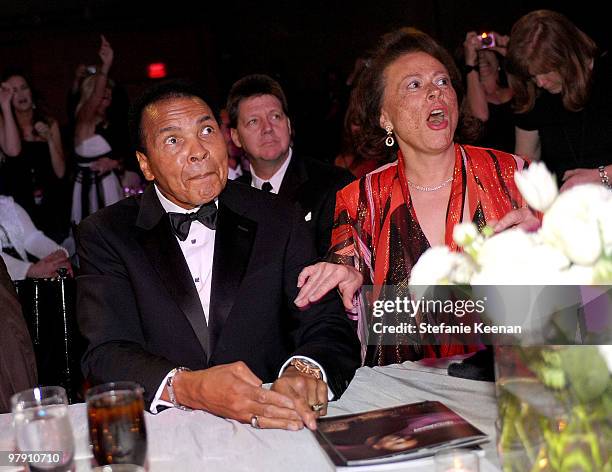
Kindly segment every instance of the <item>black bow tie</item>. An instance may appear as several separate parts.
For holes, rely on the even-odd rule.
[[[213,200],[201,206],[197,212],[185,213],[168,212],[172,228],[174,233],[181,241],[185,241],[187,239],[190,227],[192,222],[197,220],[207,227],[213,230],[216,230],[217,212],[217,206]]]

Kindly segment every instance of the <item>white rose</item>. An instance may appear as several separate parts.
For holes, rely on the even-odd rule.
[[[473,260],[466,255],[461,253],[454,253],[453,261],[454,263],[449,279],[456,284],[470,284],[471,279],[476,270]]]
[[[603,248],[600,233],[599,217],[601,205],[605,203],[609,197],[610,191],[600,185],[589,184],[573,187],[559,196],[544,216],[541,232],[543,239],[562,250],[573,263],[587,266],[592,264],[600,257]]]
[[[609,370],[612,374],[612,345],[600,345],[598,346],[600,355],[603,357],[607,364]]]
[[[559,273],[559,279],[556,285],[590,285],[594,283],[594,268],[591,266],[586,266],[574,264],[569,269]]]
[[[486,240],[478,256],[478,262],[481,267],[480,272],[472,277],[472,285],[523,285],[538,284],[543,285],[559,283],[560,272],[568,268],[570,264],[569,259],[557,248],[539,243],[538,237],[518,229],[512,229],[496,235]]]
[[[472,243],[479,235],[476,225],[470,222],[456,224],[453,230],[453,239],[459,246],[463,247],[467,245]]]
[[[604,244],[604,251],[607,256],[612,256],[612,192],[608,192],[610,197],[599,206],[598,216],[603,246]]]
[[[427,250],[419,259],[411,271],[410,285],[421,285],[426,286],[453,283],[467,283],[472,275],[474,269],[469,258],[463,254],[451,252],[447,246],[437,246]],[[462,280],[454,280],[455,276],[460,277]]]
[[[544,164],[540,162],[536,162],[531,164],[528,168],[514,174],[514,180],[520,192],[530,206],[539,211],[546,211],[550,206],[558,195],[558,191],[555,176],[549,172]]]
[[[534,245],[534,241],[532,237],[520,229],[511,229],[495,235],[485,240],[477,256],[477,262],[481,267],[490,266],[503,270],[505,264],[512,264]]]

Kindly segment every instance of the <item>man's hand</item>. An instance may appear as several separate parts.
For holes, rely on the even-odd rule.
[[[529,232],[537,230],[540,226],[540,220],[527,208],[518,208],[520,209],[512,210],[505,215],[498,221],[492,221],[490,224],[495,232],[498,233],[509,228],[518,228]]]
[[[320,299],[331,290],[337,287],[339,291],[346,309],[349,310],[353,308],[353,297],[363,283],[363,277],[360,272],[353,267],[341,264],[336,264],[324,262],[320,262],[316,264],[305,268],[299,274],[297,286],[300,290],[297,297],[294,302],[297,306],[301,308]]]
[[[579,168],[566,171],[563,176],[563,184],[560,189],[560,193],[567,190],[574,186],[589,183],[600,184],[601,180],[598,169],[589,169]]]
[[[71,264],[64,251],[60,250],[57,250],[35,263],[31,265],[27,272],[26,277],[33,278],[42,278],[55,277],[58,275],[57,270],[61,268],[66,268],[71,277],[73,274]]]
[[[283,373],[280,378],[275,381],[272,386],[272,390],[292,399],[296,410],[301,420],[309,429],[316,430],[316,420],[319,416],[323,416],[327,414],[328,391],[327,385],[323,381],[299,372],[295,367],[289,366]],[[318,404],[324,405],[318,412],[313,411],[312,406]]]
[[[298,430],[303,428],[303,423],[296,409],[294,401],[289,397],[278,392],[262,388],[262,382],[247,366],[244,362],[239,361],[234,363],[216,366],[203,370],[190,372],[186,371],[177,374],[173,384],[177,401],[181,404],[191,408],[204,410],[219,416],[237,420],[244,423],[250,423],[252,416],[257,415],[260,428],[275,428],[291,430]],[[169,401],[168,393],[164,391],[161,399]]]

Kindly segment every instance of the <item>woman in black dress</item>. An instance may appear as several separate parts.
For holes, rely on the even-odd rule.
[[[14,157],[8,157],[3,170],[5,192],[13,197],[28,213],[37,227],[57,241],[61,241],[66,236],[68,208],[64,200],[63,179],[65,172],[65,159],[58,122],[54,117],[44,111],[34,100],[30,83],[22,73],[10,72],[4,75],[4,84],[12,90],[12,109],[21,139],[21,152]]]

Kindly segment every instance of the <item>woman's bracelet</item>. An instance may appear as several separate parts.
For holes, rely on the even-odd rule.
[[[612,185],[610,182],[605,166],[601,165],[603,166],[599,166],[598,171],[599,169],[599,174],[602,184],[608,188],[608,189],[612,189]]]

